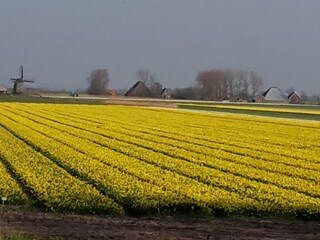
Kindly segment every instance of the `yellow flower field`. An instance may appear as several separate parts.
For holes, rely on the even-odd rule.
[[[7,195],[11,203],[31,202],[48,210],[120,214],[181,213],[185,214],[200,213],[216,215],[246,214],[259,216],[272,215],[284,215],[320,218],[320,123],[314,122],[247,117],[238,115],[211,114],[161,109],[103,105],[48,104],[16,103],[0,103],[0,175],[14,187],[7,188],[0,182],[0,197]]]

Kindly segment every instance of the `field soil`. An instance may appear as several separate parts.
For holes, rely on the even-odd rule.
[[[13,207],[7,208],[1,208],[0,217],[0,236],[10,232],[17,232],[31,239],[133,239],[186,239],[283,239],[320,239],[320,222],[314,221],[284,220],[248,218],[239,217],[233,218],[209,218],[171,217],[154,217],[150,216],[134,218],[135,217],[119,217],[71,215],[65,215],[50,213],[46,213],[36,210],[27,210]]]
[[[155,100],[139,99],[127,99],[115,98],[111,98],[106,100],[105,101],[106,104],[119,105],[138,106],[155,107],[176,108],[177,107],[177,103],[167,101],[169,102],[158,100],[160,101]]]

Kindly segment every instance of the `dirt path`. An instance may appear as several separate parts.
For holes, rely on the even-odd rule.
[[[171,108],[176,108],[177,106],[178,105],[174,102],[160,100],[156,100],[150,99],[152,100],[144,99],[119,99],[116,98],[112,99],[108,99],[103,102],[106,104],[117,105],[136,106],[152,107]]]
[[[266,219],[244,218],[224,218],[198,219],[174,217],[141,217],[137,218],[129,217],[112,217],[92,216],[62,215],[37,211],[25,210],[14,208],[6,208],[1,210],[0,221],[0,233],[13,231],[17,231],[33,237],[32,239],[140,239],[235,239],[320,239],[320,221],[307,222],[295,220],[282,220]]]

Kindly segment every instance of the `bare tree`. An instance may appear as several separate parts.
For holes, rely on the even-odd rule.
[[[247,99],[248,95],[249,82],[248,81],[248,74],[244,71],[239,70],[234,72],[235,76],[234,84],[235,90],[235,98],[240,99]]]
[[[262,87],[263,83],[262,79],[258,74],[257,72],[251,71],[249,75],[250,87],[251,98],[253,98],[257,97],[257,94],[261,87]]]
[[[300,98],[301,96],[302,101],[304,101],[304,102],[309,100],[309,97],[305,91],[301,91],[300,94]]]
[[[293,87],[288,87],[290,88],[286,89],[286,94],[288,95],[296,91],[295,90]]]
[[[233,100],[235,99],[235,75],[234,71],[228,69],[226,72],[227,80],[227,89],[228,99]]]
[[[153,80],[151,79],[155,79],[154,73],[153,75],[149,70],[145,69],[139,69],[136,73],[137,82],[138,81],[140,81],[144,83],[145,84],[147,84],[147,82]]]
[[[314,94],[311,96],[306,98],[303,94],[301,97],[302,99],[304,96],[304,99],[308,99],[309,100],[310,98],[310,101],[318,104],[319,106],[320,104],[320,95],[318,94]]]
[[[196,80],[201,90],[201,95],[203,100],[222,100],[227,98],[227,90],[228,86],[227,81],[227,76],[226,71],[222,70],[218,70],[212,69],[213,70],[202,71],[198,73]]]
[[[179,99],[194,100],[200,100],[201,98],[201,94],[200,89],[196,86],[192,86],[194,87],[179,88],[175,89],[173,96],[173,98]]]
[[[206,100],[221,100],[226,99],[233,100],[240,99],[247,100],[251,97],[254,98],[257,94],[263,84],[262,79],[256,72],[252,71],[250,73],[240,70],[235,71],[230,69],[226,70],[220,70],[213,69],[211,70],[203,71],[199,72],[197,76],[196,81],[201,91],[201,99]]]
[[[239,71],[239,80],[241,83],[241,87],[239,95],[239,98],[244,99],[248,99],[249,93],[249,74],[247,72],[243,71]]]
[[[89,83],[89,87],[87,90],[88,94],[102,95],[106,94],[106,88],[109,82],[109,78],[108,73],[106,69],[98,69],[91,71],[90,75],[87,79],[88,83]]]
[[[151,84],[150,82],[148,89],[149,87],[150,92],[151,90],[152,97],[156,98],[160,98],[161,96],[162,91],[163,87],[162,89],[162,84],[159,82],[155,81],[151,81]]]

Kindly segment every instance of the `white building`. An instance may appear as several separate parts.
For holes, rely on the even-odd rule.
[[[288,100],[284,93],[277,87],[270,87],[266,92],[262,94],[266,102],[287,102]]]
[[[6,88],[2,85],[0,85],[0,94],[6,94],[7,92],[7,88]]]

